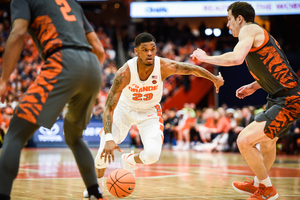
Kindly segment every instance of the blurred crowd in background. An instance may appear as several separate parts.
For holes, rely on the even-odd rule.
[[[135,23],[131,23],[126,27],[121,27],[117,28],[111,24],[105,24],[98,26],[92,24],[97,34],[105,49],[106,57],[103,67],[102,87],[94,106],[92,120],[97,120],[102,121],[102,115],[107,96],[116,72],[126,61],[134,56],[134,39],[137,34],[145,31],[150,33],[157,39],[157,55],[163,57],[179,61],[192,63],[206,68],[210,65],[193,60],[189,57],[195,49],[201,48],[211,55],[215,52],[224,52],[232,50],[237,40],[230,35],[225,25],[224,25],[221,37],[211,37],[204,34],[194,34],[191,30],[188,25],[179,26],[175,20],[169,19],[144,19],[143,21]],[[256,113],[262,111],[264,107],[258,108],[251,106],[246,106],[242,108],[228,108],[225,104],[217,109],[206,107],[199,108],[194,104],[187,102],[183,108],[175,108],[167,110],[163,113],[165,128],[164,148],[176,150],[184,150],[193,149],[196,151],[205,151],[212,152],[217,151],[230,152],[234,152],[238,151],[235,143],[237,136],[242,129],[253,120]],[[23,94],[35,79],[39,73],[43,64],[38,52],[33,41],[28,34],[23,44],[25,45],[18,63],[9,80],[5,104],[0,103],[0,147],[14,109]],[[297,121],[292,127],[289,134],[280,140],[284,141],[278,145],[278,149],[287,154],[297,154],[299,149],[300,127],[300,122]],[[190,86],[190,76],[183,76],[178,75],[167,78],[164,82],[164,87],[162,103],[168,98],[171,98],[173,93],[180,87],[184,87],[185,91],[188,91]],[[11,29],[11,25],[9,11],[0,9],[0,70],[2,70],[3,55],[7,38]],[[137,128],[133,126],[130,131],[133,147],[142,147]],[[279,37],[279,41],[287,51],[300,51],[299,46],[295,46],[295,43],[284,43]],[[199,26],[199,33],[203,33],[206,27],[203,23]]]

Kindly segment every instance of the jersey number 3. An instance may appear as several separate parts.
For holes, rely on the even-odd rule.
[[[140,100],[148,101],[152,99],[153,98],[153,94],[152,93],[148,93],[143,95],[140,93],[135,93],[134,92],[133,97],[132,99],[136,101],[142,101]]]
[[[66,21],[76,21],[76,19],[75,15],[71,15],[67,14],[71,11],[71,9],[67,1],[65,0],[55,0],[56,4],[60,6],[61,6],[60,9],[61,12],[63,16]]]

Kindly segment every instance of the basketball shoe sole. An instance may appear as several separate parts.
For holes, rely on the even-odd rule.
[[[242,194],[246,194],[251,195],[256,192],[259,188],[259,187],[253,185],[254,181],[252,180],[253,181],[237,182],[233,182],[232,184],[232,188],[233,186],[234,190]]]

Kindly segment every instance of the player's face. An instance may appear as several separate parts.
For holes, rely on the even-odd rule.
[[[228,20],[227,27],[230,29],[233,36],[234,37],[238,37],[239,31],[239,23],[238,18],[237,16],[236,20],[232,14],[232,12],[230,9],[228,12],[228,18],[227,16]]]
[[[143,63],[147,66],[152,66],[154,63],[154,58],[156,54],[157,49],[156,46],[155,42],[145,42],[140,44],[139,47],[135,48],[135,52],[136,54]]]

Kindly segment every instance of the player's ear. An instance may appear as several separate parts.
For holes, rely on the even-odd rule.
[[[244,18],[240,15],[239,14],[238,19],[239,23],[241,23],[243,19]]]
[[[134,48],[134,53],[135,51],[136,56],[138,56],[138,49],[136,48]]]

